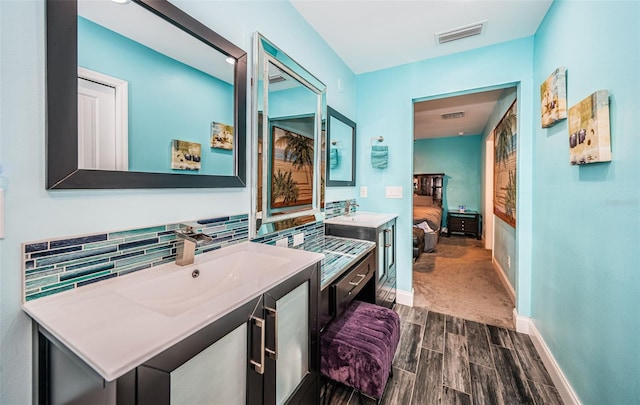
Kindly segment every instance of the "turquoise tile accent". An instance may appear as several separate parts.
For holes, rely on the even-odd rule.
[[[181,222],[164,225],[119,231],[110,233],[100,232],[95,234],[54,238],[48,241],[27,242],[23,244],[25,300],[31,300],[65,291],[108,278],[122,275],[174,261],[177,241],[173,231],[180,228]],[[196,254],[209,251],[248,240],[248,214],[204,219],[197,221],[205,225],[204,232],[213,237],[213,243],[197,249]]]

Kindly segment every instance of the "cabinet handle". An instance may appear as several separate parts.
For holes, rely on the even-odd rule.
[[[277,360],[278,358],[277,348],[278,346],[278,314],[276,309],[268,308],[270,307],[265,307],[269,314],[268,315],[274,317],[274,348],[270,349],[265,346],[265,350],[269,355],[272,359]]]
[[[349,284],[353,286],[357,286],[363,281],[366,276],[366,274],[357,274],[357,277],[360,277],[360,280],[356,281],[358,282],[350,281]]]
[[[256,362],[255,360],[251,359],[250,364],[254,366],[256,372],[260,374],[264,374],[264,364],[265,342],[265,322],[263,319],[253,316],[252,315],[251,320],[259,327],[261,331],[260,335],[261,337],[260,342],[261,340],[260,347],[260,362]]]

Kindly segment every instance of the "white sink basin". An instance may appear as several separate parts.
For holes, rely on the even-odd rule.
[[[269,278],[281,266],[290,261],[280,257],[257,253],[236,252],[222,257],[180,268],[171,273],[117,290],[116,292],[138,304],[167,316],[174,317],[213,298],[220,299],[229,293],[238,294],[242,289],[253,290],[260,279]]]
[[[355,226],[376,228],[397,217],[397,214],[357,212],[346,216],[340,216],[325,220],[325,223],[331,224]]]

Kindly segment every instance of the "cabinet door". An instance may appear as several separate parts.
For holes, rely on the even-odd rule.
[[[264,403],[268,404],[301,403],[313,403],[319,400],[318,372],[319,368],[318,327],[318,311],[319,275],[318,265],[314,265],[264,294],[265,348]]]
[[[154,405],[211,403],[242,404],[247,402],[247,392],[252,390],[247,379],[248,349],[248,322],[252,312],[259,302],[258,297],[228,314],[156,356],[137,368],[137,403]]]

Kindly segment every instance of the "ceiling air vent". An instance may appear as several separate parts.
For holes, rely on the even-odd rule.
[[[458,119],[464,117],[465,114],[464,111],[460,111],[456,112],[446,113],[440,114],[442,119],[448,120],[451,119]]]
[[[485,20],[480,22],[469,25],[444,32],[436,33],[436,39],[438,44],[442,44],[458,40],[469,37],[478,35],[483,34],[486,26],[487,20]]]

